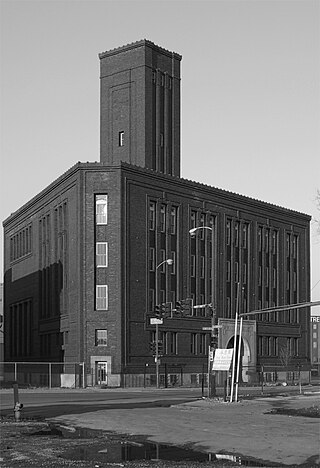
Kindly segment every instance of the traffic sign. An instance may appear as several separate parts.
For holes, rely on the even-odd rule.
[[[153,325],[158,325],[156,324],[160,325],[163,324],[163,319],[154,318],[150,318],[150,324]]]

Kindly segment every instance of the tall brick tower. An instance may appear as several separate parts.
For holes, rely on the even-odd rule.
[[[101,95],[100,102],[100,161],[108,165],[117,165],[120,161],[147,168],[166,174],[180,176],[180,66],[181,56],[173,52],[168,51],[147,40],[142,40],[119,48],[99,54],[100,62]]]

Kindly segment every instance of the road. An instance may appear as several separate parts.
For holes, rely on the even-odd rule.
[[[303,463],[307,466],[319,466],[320,460],[318,447],[319,427],[319,420],[305,417],[271,414],[271,410],[278,407],[299,408],[319,405],[319,387],[303,388],[304,394],[299,395],[299,388],[280,388],[268,388],[268,392],[277,395],[243,399],[238,403],[225,403],[215,400],[201,399],[201,389],[174,388],[170,389],[127,389],[23,390],[19,392],[20,402],[24,404],[22,418],[43,418],[66,427],[79,427],[104,431],[108,433],[127,434],[138,437],[143,437],[152,442],[179,447],[190,446],[205,453],[239,455],[262,462],[262,466],[271,466],[263,462],[292,466]],[[1,415],[13,416],[13,390],[1,390]],[[259,389],[246,389],[239,394],[246,395],[253,392],[262,393]]]
[[[23,389],[19,390],[19,402],[23,404],[23,418],[38,417],[48,418],[67,414],[81,414],[89,412],[111,409],[123,409],[161,407],[188,402],[201,398],[201,389],[192,389],[175,388],[171,389],[72,389],[63,389],[49,390],[33,389],[35,390]],[[13,390],[0,390],[0,411],[1,415],[5,416],[13,413]]]

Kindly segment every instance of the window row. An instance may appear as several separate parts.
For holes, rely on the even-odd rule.
[[[195,242],[197,238],[198,239],[203,240],[207,238],[211,241],[214,228],[215,224],[215,217],[209,213],[205,213],[195,210],[191,210],[190,215],[190,229],[199,228],[197,236],[191,237]],[[204,227],[206,229],[200,229]]]
[[[163,262],[163,263],[158,269],[161,273],[165,273],[168,266],[165,261],[170,258],[173,262],[170,265],[170,270],[169,270],[171,274],[176,274],[176,252],[171,250],[170,255],[167,255],[165,250],[164,249],[160,249],[160,255],[159,264]],[[150,247],[149,250],[149,269],[150,271],[154,271],[156,270],[158,265],[156,263],[156,250],[154,247]]]
[[[208,354],[208,350],[210,337],[207,333],[190,333],[190,346],[189,350],[191,355],[202,355],[204,356]],[[175,332],[167,331],[159,331],[159,340],[161,348],[163,354],[178,354],[178,339],[179,333]],[[150,338],[151,342],[155,342],[155,332],[150,332]]]
[[[267,228],[259,225],[258,230],[258,251],[260,252],[264,251],[266,253],[271,253],[275,255],[278,251],[278,231],[273,229]]]
[[[231,219],[227,219],[226,224],[226,244],[231,246],[231,244],[235,247],[240,247],[244,249],[248,248],[249,236],[249,227],[250,229],[249,223],[245,223],[238,221],[232,221]]]
[[[234,281],[236,283],[240,282],[240,280],[242,280],[242,284],[246,284],[247,282],[247,271],[248,265],[245,263],[243,263],[242,268],[242,272],[240,272],[240,271],[241,267],[239,266],[239,262],[234,262],[233,267],[233,274],[232,276],[231,267],[231,263],[228,259],[226,266],[226,281],[230,283],[233,275]],[[241,273],[242,278],[240,278],[240,273]]]
[[[25,228],[21,230],[10,238],[10,262],[14,261],[31,253],[32,251],[32,226],[30,225]]]
[[[164,233],[168,230],[171,235],[177,235],[177,226],[178,206],[173,206],[169,207],[165,204],[158,205],[155,201],[150,201],[149,206],[149,230],[153,231],[157,230]],[[156,211],[158,206],[158,212]]]
[[[172,77],[166,73],[164,73],[159,70],[153,70],[152,73],[152,81],[153,83],[163,87],[165,87],[169,89],[172,89]]]
[[[298,235],[290,233],[287,233],[286,236],[286,256],[295,259],[297,259],[298,253]]]
[[[284,342],[281,338],[281,346],[279,343],[279,337],[269,336],[258,336],[258,356],[279,356],[279,363],[285,367],[289,365],[292,357],[298,356],[299,350],[299,338],[293,337],[288,337]]]

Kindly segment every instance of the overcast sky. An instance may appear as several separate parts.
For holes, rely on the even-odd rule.
[[[315,200],[320,184],[320,2],[316,0],[211,0],[83,1],[33,1],[1,0],[1,222],[75,163],[99,160],[99,66],[98,53],[145,38],[167,49],[182,54],[181,110],[182,124],[182,177],[228,190],[319,217]],[[312,223],[312,300],[320,300],[320,240]]]

